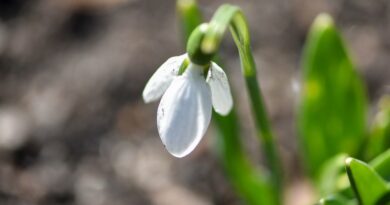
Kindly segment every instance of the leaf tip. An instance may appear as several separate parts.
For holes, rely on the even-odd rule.
[[[194,6],[196,6],[196,1],[194,0],[178,0],[177,3],[177,7],[180,9],[186,10]]]
[[[334,24],[333,19],[329,14],[325,13],[320,13],[322,14],[319,14],[316,18],[314,22],[314,26],[315,24],[317,28],[322,28],[324,29],[329,27],[333,27]]]
[[[349,167],[353,161],[354,159],[350,157],[349,157],[345,159],[345,164]]]

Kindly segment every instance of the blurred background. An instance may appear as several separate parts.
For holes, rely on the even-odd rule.
[[[144,104],[141,98],[142,89],[153,72],[168,58],[185,52],[183,39],[176,15],[174,0],[0,0],[0,204],[19,205],[165,205],[177,204],[198,205],[238,205],[243,203],[232,189],[216,156],[215,132],[212,125],[201,143],[191,155],[182,159],[176,159],[166,151],[159,138],[156,125],[156,112],[158,103]],[[259,69],[258,76],[277,138],[288,180],[288,188],[285,194],[292,204],[303,204],[312,201],[310,184],[304,178],[298,152],[294,118],[300,87],[300,62],[303,45],[310,25],[316,15],[325,11],[332,15],[346,40],[353,59],[367,86],[370,102],[370,117],[373,117],[379,97],[390,92],[390,0],[334,0],[247,0],[213,1],[199,0],[201,9],[207,21],[219,5],[228,2],[240,6],[248,18],[251,29],[253,50]],[[263,161],[254,136],[252,120],[244,86],[239,67],[240,63],[233,43],[229,36],[222,46],[221,55],[228,73],[241,119],[243,141],[254,161]]]

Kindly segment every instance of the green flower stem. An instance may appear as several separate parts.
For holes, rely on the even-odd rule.
[[[258,169],[251,163],[243,149],[239,132],[239,122],[236,116],[236,111],[234,107],[228,116],[221,116],[214,112],[213,116],[213,120],[218,130],[221,137],[217,138],[219,142],[218,150],[224,167],[231,182],[235,189],[248,204],[259,205],[257,204],[272,205],[276,205],[281,204],[280,192],[275,190],[274,183],[270,183],[270,180],[266,178],[262,171]],[[189,30],[193,31],[200,23],[202,18],[199,11],[194,12],[194,9],[199,9],[194,0],[177,0],[178,11],[184,11],[183,4],[189,13],[182,12],[178,12],[180,20],[185,28],[183,33],[186,40],[188,40],[191,32],[186,32]],[[247,70],[244,74],[248,80],[248,87],[253,87],[250,92],[252,96],[259,95],[255,98],[261,103],[252,103],[263,105],[257,84],[254,62],[249,47],[249,32],[247,32],[247,40],[246,46],[239,46],[241,59],[243,63],[252,62],[242,67]],[[188,47],[195,48],[200,51],[200,44],[205,36],[195,37],[198,42],[191,40],[188,41]],[[264,135],[266,139],[272,139],[272,136],[269,128],[269,123],[262,125],[264,130],[268,130],[266,135]],[[213,60],[220,64],[218,55],[204,55],[208,58],[213,57]],[[236,11],[237,6],[232,10],[224,6],[225,9],[230,10],[230,16],[233,16]],[[262,116],[266,118],[266,112],[259,112],[258,116]],[[227,27],[227,26],[219,32],[221,38]],[[265,154],[271,156],[277,162],[277,155],[269,154]],[[229,24],[231,18],[225,20],[225,25]],[[276,153],[274,148],[272,152],[267,149],[266,153]],[[198,19],[196,26],[191,19]],[[242,26],[238,27],[233,23],[234,28],[238,29]],[[267,144],[273,140],[265,140]],[[243,25],[247,26],[245,20]],[[210,61],[210,59],[206,59],[205,62]],[[190,5],[193,9],[188,9]],[[275,147],[273,146],[267,145],[267,147]],[[237,21],[239,18],[233,18]]]
[[[253,113],[256,121],[256,126],[258,133],[257,137],[261,140],[264,153],[271,172],[271,176],[276,187],[276,192],[280,194],[282,190],[283,176],[282,174],[281,163],[276,147],[270,124],[259,87],[256,74],[256,65],[252,53],[250,45],[250,38],[248,25],[244,15],[238,7],[230,5],[222,5],[216,12],[209,24],[209,28],[204,37],[201,48],[203,52],[211,54],[216,52],[218,49],[223,36],[229,26],[235,42],[238,48],[240,57],[243,75],[245,79],[252,106]]]

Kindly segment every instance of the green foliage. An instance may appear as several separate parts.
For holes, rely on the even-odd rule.
[[[257,169],[252,165],[243,151],[239,133],[239,128],[235,112],[231,112],[228,116],[221,116],[215,113],[213,114],[214,121],[217,126],[220,135],[218,138],[218,149],[222,163],[232,184],[237,191],[244,199],[249,204],[267,204],[272,205],[277,204],[275,200],[274,193],[269,181],[267,181],[261,171]]]
[[[190,35],[195,28],[202,23],[203,20],[197,3],[196,0],[178,0],[177,3],[177,7],[176,5],[178,15],[181,25],[182,31],[184,38],[184,39],[186,43]]]
[[[335,193],[336,190],[340,190],[344,188],[349,186],[349,183],[346,175],[345,174],[345,160],[348,156],[345,154],[339,154],[325,162],[320,170],[319,179],[318,177],[317,184],[316,184],[320,194],[324,196],[330,195],[334,193]]]
[[[366,112],[367,102],[365,88],[352,63],[343,41],[330,16],[322,13],[315,20],[308,36],[303,59],[303,86],[298,115],[298,124],[300,143],[305,164],[308,172],[315,181],[316,188],[322,196],[328,196],[322,199],[316,204],[329,205],[386,205],[390,199],[389,184],[385,181],[390,179],[390,98],[385,96],[381,102],[380,110],[372,126],[368,141],[365,137],[367,133],[366,126]],[[177,4],[184,35],[190,55],[197,59],[202,59],[198,54],[208,61],[218,51],[220,43],[225,32],[229,27],[238,48],[243,72],[249,94],[258,135],[270,172],[266,174],[249,160],[242,146],[239,125],[235,109],[226,117],[214,113],[213,118],[219,134],[218,141],[218,152],[229,179],[234,188],[247,204],[260,205],[278,205],[282,203],[282,171],[278,154],[275,148],[274,139],[256,77],[256,67],[250,47],[249,29],[245,17],[239,8],[231,5],[222,5],[217,11],[205,30],[200,30],[199,26],[202,22],[202,17],[195,0],[178,0]],[[346,156],[372,158],[386,150],[389,149],[368,164]]]
[[[340,153],[346,153],[353,156],[357,155],[365,134],[366,95],[364,87],[350,59],[341,37],[334,25],[332,18],[325,14],[321,14],[316,18],[311,29],[306,43],[303,61],[303,81],[301,101],[298,117],[299,133],[301,147],[305,164],[308,171],[311,176],[316,176],[322,164],[330,158]]]
[[[349,157],[346,161],[346,168],[351,185],[354,191],[359,202],[363,205],[376,205],[382,198],[384,196],[390,192],[390,189],[387,183],[380,177],[378,173],[375,172],[373,168],[361,161]]]
[[[384,182],[381,185],[387,186],[385,180],[389,181],[390,171],[390,149],[378,156],[367,165],[367,164],[351,158],[347,161],[353,161],[359,165],[350,166],[351,162],[347,164],[347,170],[355,170],[356,173],[352,179],[345,171],[339,172],[340,165],[340,161],[343,157],[345,160],[345,155],[340,155],[329,161],[326,165],[320,182],[325,184],[320,184],[319,187],[327,187],[327,192],[322,192],[321,196],[329,196],[321,200],[329,199],[336,200],[343,199],[352,204],[357,204],[358,199],[361,198],[360,194],[356,192],[357,188],[351,188],[351,184],[355,185],[357,180],[363,189],[364,195],[373,196],[378,192],[376,191],[370,192],[372,191],[365,191],[366,189],[375,190],[368,186],[375,184],[375,180]],[[390,194],[388,191],[384,195],[378,194],[377,201],[377,205],[384,205],[390,202]],[[345,167],[345,162],[343,162],[343,167]],[[331,174],[327,173],[330,169]],[[371,179],[372,176],[377,179]],[[330,184],[334,186],[326,186]],[[341,181],[343,183],[336,183]],[[359,170],[363,168],[363,171]],[[332,170],[338,170],[336,171],[331,171]]]
[[[372,126],[370,135],[369,142],[366,153],[366,158],[370,159],[384,151],[386,149],[390,147],[390,95],[385,95],[385,96],[381,98],[379,105],[379,111],[376,116]]]
[[[384,205],[389,198],[388,186],[385,180],[390,180],[390,149],[374,159],[369,165],[357,160],[350,158],[346,166],[348,175],[344,171],[344,160],[347,155],[360,156],[364,154],[366,158],[370,159],[386,150],[390,147],[390,101],[388,95],[382,98],[379,111],[372,126],[368,141],[364,137],[366,132],[365,121],[366,104],[365,89],[350,60],[341,38],[334,26],[331,17],[322,14],[315,20],[307,41],[304,62],[304,77],[302,98],[299,116],[299,131],[306,164],[310,174],[315,177],[317,189],[322,196],[330,196],[321,200],[320,204],[358,204],[367,205],[376,204]]]
[[[388,148],[385,152],[378,156],[373,160],[370,162],[370,166],[372,166],[375,171],[383,178],[388,181],[390,181],[390,148]]]
[[[358,205],[357,201],[355,200],[350,200],[342,196],[338,195],[334,195],[334,196],[327,197],[320,200],[316,205]]]

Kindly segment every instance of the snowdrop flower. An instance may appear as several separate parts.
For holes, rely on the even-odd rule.
[[[162,96],[158,109],[157,116],[157,124],[160,137],[167,150],[175,157],[184,157],[193,151],[202,138],[206,131],[210,122],[212,106],[217,113],[223,115],[227,115],[232,108],[233,102],[227,77],[225,73],[216,63],[212,62],[207,67],[195,64],[190,62],[184,72],[179,76],[180,68],[185,60],[188,59],[187,54],[170,58],[162,65],[157,70],[150,79],[146,85],[143,92],[143,98],[146,103],[155,101]],[[207,75],[203,74],[208,70]]]

